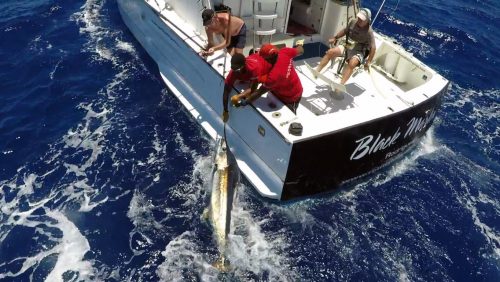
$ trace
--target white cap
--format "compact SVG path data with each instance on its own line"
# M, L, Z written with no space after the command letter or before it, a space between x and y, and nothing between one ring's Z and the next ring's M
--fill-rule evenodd
M364 8L360 10L357 14L357 18L361 19L363 21L368 21L366 20L370 21L371 16L371 12L368 9Z

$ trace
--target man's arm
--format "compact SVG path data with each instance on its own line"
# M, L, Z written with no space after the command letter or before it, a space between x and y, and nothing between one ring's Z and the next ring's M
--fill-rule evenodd
M249 103L255 100L261 96L269 90L263 85L261 85L256 91L252 91L248 96L246 99L246 103Z
M257 89L258 83L258 81L254 80L256 81L252 81L250 89L251 92L253 92Z
M333 44L334 45L336 44L337 40L341 38L346 35L346 32L347 28L343 28L345 29L340 30L333 38L329 39L329 43Z
M229 73L224 82L224 87L222 103L223 101L223 112L222 117L224 122L226 122L227 121L229 117L228 112L228 105L229 95L233 88L234 84L237 79L237 77L235 77L235 73L231 70L230 69Z
M372 61L376 51L376 47L375 40L374 36L373 31L370 30L370 35L371 33L370 39L371 37L370 44L370 51L367 59L365 65L371 64Z
M213 46L214 45L213 38L213 31L208 28L205 28L207 36L208 41L207 48L207 49Z
M366 64L371 64L371 63L376 51L376 47L372 47L370 50L369 55L366 61Z

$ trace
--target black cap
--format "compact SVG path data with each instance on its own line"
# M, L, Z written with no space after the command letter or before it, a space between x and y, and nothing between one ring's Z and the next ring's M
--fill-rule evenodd
M246 60L244 55L240 53L237 53L233 55L231 59L231 69L233 70L237 70L245 66Z
M215 15L215 14L214 10L210 9L205 9L202 13L203 25L205 26L209 24L212 19Z

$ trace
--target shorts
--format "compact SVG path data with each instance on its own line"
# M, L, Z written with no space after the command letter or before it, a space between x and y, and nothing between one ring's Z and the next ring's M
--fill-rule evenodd
M366 56L365 57L366 48L357 44L351 49L347 49L347 61L349 61L352 57L356 57L361 65L362 64L363 64L365 60ZM345 54L345 48L343 45L339 45L339 46L341 49L342 54L346 55Z
M231 38L231 42L229 46L227 46L228 50L230 48L235 48L242 49L245 47L246 41L246 26L244 22L238 34L239 35L233 36Z

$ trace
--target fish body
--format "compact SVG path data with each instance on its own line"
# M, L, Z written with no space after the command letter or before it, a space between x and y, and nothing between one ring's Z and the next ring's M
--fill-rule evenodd
M211 188L210 205L208 211L208 218L213 228L214 236L218 246L220 257L215 266L221 270L225 269L227 265L226 253L227 245L227 239L230 232L231 218L231 213L235 194L236 186L239 180L239 170L234 157L228 147L223 137L217 141L217 148L213 163L214 165L212 175Z

